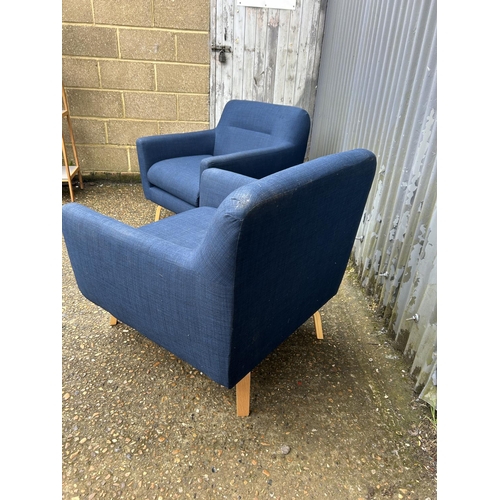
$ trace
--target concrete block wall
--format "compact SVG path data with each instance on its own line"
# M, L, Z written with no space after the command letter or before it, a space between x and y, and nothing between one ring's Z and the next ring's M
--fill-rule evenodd
M135 145L136 139L140 136L208 129L209 125L209 63L211 54L209 36L210 0L78 0L62 0L62 79L66 90L82 173L86 177L137 177L139 172ZM66 127L63 122L63 132L68 140Z

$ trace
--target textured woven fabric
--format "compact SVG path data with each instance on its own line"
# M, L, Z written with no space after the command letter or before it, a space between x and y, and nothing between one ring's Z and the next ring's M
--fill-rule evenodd
M307 143L310 124L308 113L301 108L254 101L232 100L226 104L217 127L214 148L214 155L222 155L252 149L259 149L277 145L281 142L302 148L304 142ZM305 147L301 158L292 165L303 162Z
M181 247L189 249L196 249L202 242L206 234L207 229L213 218L216 210L211 207L203 207L195 211L191 210L178 214L174 217L167 217L156 222L137 229L146 235L151 235L163 239Z
M143 189L146 198L176 213L199 206L199 186L202 172L210 167L232 171L255 178L261 178L283 169L303 162L310 129L310 118L306 111L297 107L242 100L232 100L226 104L217 127L210 130L178 134L144 137L137 140L137 151Z
M162 207L169 207L169 210L177 214L185 211L194 208L192 205L181 199L161 189L154 186L150 186L149 190L151 197L148 199L154 200L155 203Z
M255 178L242 175L237 173L216 168L211 168L203 171L202 175L200 193L200 206L218 207L223 200L233 191L239 187L249 183L255 181Z
M63 206L63 233L78 286L86 297L141 333L192 365L220 384L231 388L256 366L315 312L336 294L344 274L375 171L376 161L374 154L365 150L355 150L319 158L281 171L261 179L249 180L225 197L218 207L202 206L139 228L133 228L75 203ZM226 172L213 172L207 175L207 181L232 177ZM204 196L205 182L201 186L201 200Z
M198 205L200 180L200 165L201 161L210 155L197 155L192 156L163 160L152 165L147 174L148 181L153 185L181 199L194 206Z

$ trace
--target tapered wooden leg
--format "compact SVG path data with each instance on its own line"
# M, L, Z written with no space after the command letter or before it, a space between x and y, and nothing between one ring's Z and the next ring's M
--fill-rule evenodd
M110 318L109 323L111 326L115 326L116 325L118 321L117 322L117 318L116 318L112 315L110 315Z
M243 417L249 415L250 411L250 382L251 374L249 373L241 380L236 385L236 396L237 416Z
M318 339L322 339L324 338L323 333L321 317L319 311L317 311L313 316L316 333Z
M162 207L158 205L156 209L155 218L155 222L159 220L161 212Z

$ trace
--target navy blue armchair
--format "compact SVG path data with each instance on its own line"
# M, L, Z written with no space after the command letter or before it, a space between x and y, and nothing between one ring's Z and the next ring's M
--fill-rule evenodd
M250 408L250 372L299 327L337 293L345 271L375 172L376 157L364 148L319 158L278 172L259 180L219 169L208 169L202 174L200 207L168 217L139 228L131 227L76 203L63 205L63 234L77 283L84 296L114 316L227 388L236 386L237 415L248 415Z
M253 101L233 100L226 104L218 124L214 129L185 133L141 137L136 142L141 179L146 199L158 204L155 220L159 219L162 206L176 214L199 206L200 184L202 173L209 168L217 168L231 171L255 178L261 178L283 169L303 162L306 150L310 127L310 118L307 112L301 108Z

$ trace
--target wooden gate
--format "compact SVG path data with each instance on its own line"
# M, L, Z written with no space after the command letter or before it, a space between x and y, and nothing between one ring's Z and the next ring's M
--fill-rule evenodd
M321 48L327 0L211 0L211 33L212 55L210 69L210 122L211 128L217 123L226 102L231 99L244 99L300 106L307 110L312 118L316 93Z

